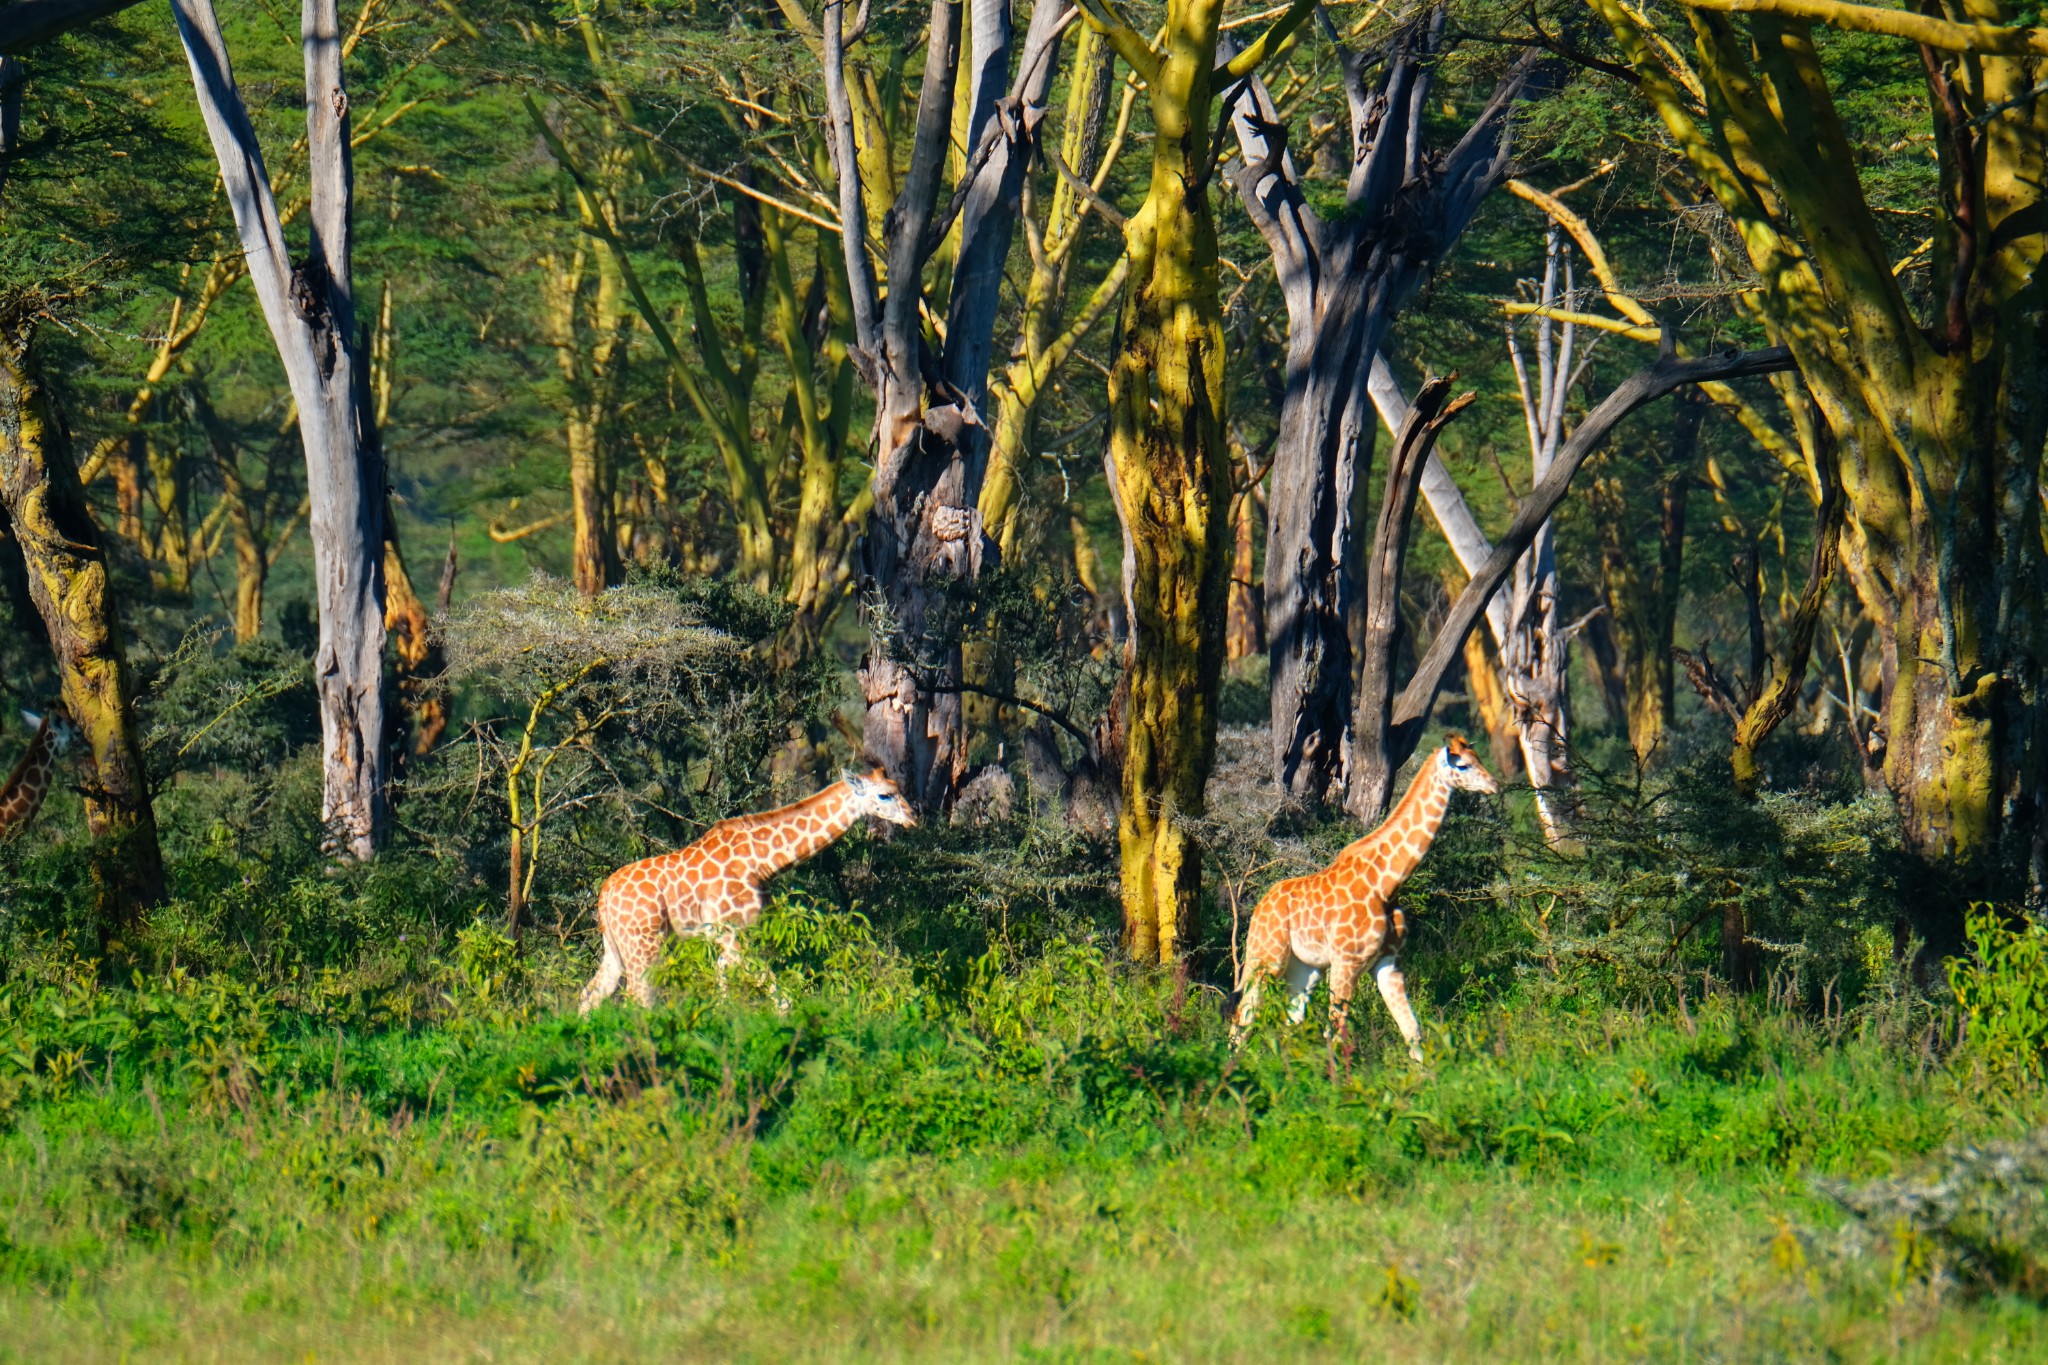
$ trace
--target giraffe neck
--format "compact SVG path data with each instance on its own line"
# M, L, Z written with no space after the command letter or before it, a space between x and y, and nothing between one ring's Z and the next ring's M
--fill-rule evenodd
M1345 853L1368 858L1379 857L1383 862L1388 880L1383 888L1388 894L1411 874L1431 846L1446 814L1450 791L1449 785L1444 781L1438 764L1433 760L1425 765L1389 816L1377 829L1352 845Z
M29 748L17 763L0 789L0 836L17 832L33 818L49 789L54 769L52 722L46 717L39 726Z
M763 879L811 857L841 837L859 818L860 808L849 786L842 780L795 804L730 822L736 829L767 837L768 851L749 855L749 872Z

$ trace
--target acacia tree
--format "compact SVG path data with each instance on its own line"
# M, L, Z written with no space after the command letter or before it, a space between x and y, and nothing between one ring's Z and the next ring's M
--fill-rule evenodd
M1108 475L1125 537L1123 583L1129 621L1122 698L1123 764L1119 834L1125 947L1140 960L1171 961L1192 941L1202 859L1187 819L1201 815L1214 746L1231 555L1224 318L1219 291L1216 227L1209 192L1216 164L1215 102L1220 88L1243 83L1291 36L1313 8L1306 0L1291 4L1245 49L1219 61L1224 5L1218 0L1168 0L1153 42L1106 0L1083 0L1085 12L1143 83L1154 130L1146 198L1124 227L1129 273L1109 383Z
M1368 824L1378 821L1389 805L1395 774L1415 751L1443 683L1481 617L1549 521L1585 461L1630 413L1682 387L1789 370L1791 353L1781 347L1744 351L1731 348L1700 357L1682 357L1668 331L1657 359L1624 380L1583 418L1526 497L1519 500L1509 529L1475 567L1405 684L1393 685L1400 633L1391 624L1373 624L1361 636L1359 703L1353 717L1347 807ZM1374 551L1375 579L1397 597L1406 529L1385 510L1405 505L1411 514L1427 463L1415 458L1389 474ZM1392 621L1393 604L1379 610L1378 622ZM1403 429L1403 444L1416 424L1413 413Z
M88 827L95 840L94 869L103 950L163 895L163 872L152 803L133 712L134 682L126 663L105 554L85 500L67 433L54 415L29 346L34 322L43 300L8 299L0 310L0 511L27 567L30 594L47 629L66 707L87 741L92 766L84 800Z
M1503 687L1546 838L1555 844L1566 834L1567 813L1554 788L1563 780L1570 719L1568 685L1569 647L1583 622L1564 624L1559 611L1560 585L1553 524L1546 522L1514 571L1506 596L1507 633L1498 640ZM1534 319L1534 375L1510 325L1505 331L1529 445L1532 481L1540 482L1556 458L1564 433L1566 400L1583 367L1574 323L1551 315L1559 308L1568 313L1577 303L1571 258L1554 225L1545 237L1545 266L1536 301L1546 310Z
M1900 804L1909 843L1924 854L2028 864L2036 886L2048 872L2048 818L2037 755L2045 739L2042 595L2048 584L2038 493L2048 412L2032 399L2048 382L2048 355L2037 342L2044 301L2039 266L2048 242L2039 169L2048 150L2048 111L2038 97L2048 33L2009 26L2019 11L1999 2L1972 8L1968 23L1824 0L1757 0L1686 8L1690 40L1660 32L1652 15L1609 0L1588 0L1618 44L1630 84L1659 120L1693 176L1727 215L1748 270L1754 271L1760 320L1791 352L1839 451L1848 522L1842 556L1851 584L1882 630L1884 778ZM1915 306L1873 210L1813 30L1814 20L1918 42L1940 168L1941 216L1930 248L1934 285L1928 306ZM1720 9L1748 11L1741 24Z
M1240 199L1271 252L1287 310L1288 331L1278 443L1273 460L1265 579L1275 782L1298 799L1320 802L1343 763L1362 615L1364 510L1374 436L1368 380L1372 363L1401 308L1462 234L1479 204L1508 172L1512 109L1537 72L1533 52L1517 62L1455 145L1442 154L1427 148L1422 122L1445 43L1447 6L1434 3L1375 50L1356 50L1328 31L1339 60L1348 109L1351 155L1341 214L1326 218L1309 204L1288 147L1289 130L1261 82L1249 82L1231 106L1240 157L1232 177ZM1383 57L1386 69L1377 87L1367 86L1366 74Z
M383 533L384 473L367 406L367 373L358 352L351 266L352 163L349 105L342 74L342 35L335 0L305 0L303 9L310 237L306 260L293 265L259 145L233 76L229 55L210 0L173 0L174 12L251 279L296 401L306 466L319 621L314 673L322 724L323 817L331 850L359 860L371 857L381 833L386 797Z
M860 556L873 630L860 681L867 704L863 743L915 803L929 812L946 804L965 769L959 645L946 639L941 606L948 585L976 577L990 550L978 504L988 462L988 370L1004 265L1012 240L1018 198L1051 81L1058 43L1076 15L1066 0L1036 0L1023 42L1016 44L1006 5L980 0L972 7L971 76L964 91L966 167L949 204L939 204L962 60L960 0L936 0L930 10L911 138L899 179L895 143L873 111L874 71L849 55L869 35L866 5L849 30L843 0L828 0L816 30L796 10L791 22L815 44L822 66L855 348L851 354L875 397L873 501ZM957 219L959 235L944 299L946 322L942 337L927 335L922 318L931 299L922 277ZM885 261L878 278L872 255Z
M1125 219L1101 194L1126 142L1138 87L1125 85L1113 130L1104 139L1115 70L1114 54L1101 34L1086 25L1074 36L1072 69L1057 147L1045 151L1055 173L1042 221L1034 212L1036 197L1029 179L1023 184L1022 217L1029 271L1008 364L988 380L996 411L989 431L990 455L978 505L983 522L1004 557L1015 552L1020 534L1024 464L1041 447L1041 417L1054 384L1090 331L1113 309L1127 276L1128 256L1119 256L1081 303L1068 312L1077 254L1092 216L1120 232Z

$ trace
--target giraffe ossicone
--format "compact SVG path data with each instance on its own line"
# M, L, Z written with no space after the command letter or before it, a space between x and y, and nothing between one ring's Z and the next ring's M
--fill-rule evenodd
M1396 959L1406 931L1405 915L1392 899L1427 851L1440 828L1453 790L1496 793L1497 784L1463 737L1453 736L1425 762L1405 795L1379 827L1348 846L1323 871L1278 882L1265 893L1253 912L1234 1000L1233 1041L1240 1041L1254 1015L1264 979L1278 974L1287 982L1290 1019L1299 1023L1318 978L1328 971L1334 1031L1341 1035L1347 1027L1348 1007L1360 974L1368 969L1414 1060L1422 1061L1418 1027Z
M849 775L810 797L780 809L722 820L681 850L632 863L612 873L600 890L597 914L604 950L598 971L580 994L579 1013L587 1014L621 987L642 1007L653 1004L648 974L667 934L707 937L717 945L720 981L739 956L738 934L760 918L766 881L775 874L820 852L866 816L903 826L915 826L915 814L892 780L878 767L867 775Z

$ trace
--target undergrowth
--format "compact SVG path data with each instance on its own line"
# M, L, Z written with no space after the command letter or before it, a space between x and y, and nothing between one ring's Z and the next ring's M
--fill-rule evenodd
M1521 996L1430 1011L1429 1065L1409 1067L1387 1028L1361 1010L1356 1051L1329 1048L1316 1013L1298 1029L1269 1019L1233 1054L1208 987L1123 965L1096 939L1059 937L1023 955L994 944L953 978L934 978L865 919L786 894L751 939L749 962L721 995L701 944L671 949L654 1012L609 1005L585 1021L568 1009L588 956L472 923L424 959L268 981L174 969L107 987L91 964L49 959L0 993L0 1356L264 1356L271 1344L362 1357L468 1354L470 1342L520 1358L689 1352L758 1358L1136 1352L1181 1359L1372 1353L1405 1357L1516 1355L1836 1354L2030 1358L2048 1343L2048 1323L2025 1293L1989 1285L1959 1251L1906 1225L1843 1218L1828 1185L1906 1177L1954 1143L2018 1135L2043 1112L2024 1077L1996 1082L1946 1035L1902 1041L1875 1008L1822 1017L1712 991L1674 1008ZM767 1003L768 973L795 1002L786 1015Z

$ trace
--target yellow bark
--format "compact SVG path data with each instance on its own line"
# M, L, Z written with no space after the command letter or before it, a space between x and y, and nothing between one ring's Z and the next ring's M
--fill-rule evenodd
M163 874L152 805L133 713L133 683L126 666L107 567L66 437L53 419L22 334L0 336L0 500L27 569L31 596L44 622L58 668L64 704L83 735L91 762L85 802L88 827L94 838L93 864L103 950L111 950L163 894Z
M1130 622L1124 681L1125 738L1119 830L1125 948L1140 961L1171 962L1192 942L1201 878L1201 850L1186 822L1200 815L1213 754L1229 567L1229 454L1224 432L1224 336L1215 223L1207 190L1222 0L1168 0L1157 50L1099 0L1087 0L1083 12L1146 82L1155 135L1147 196L1124 230L1130 277L1108 392L1113 490L1125 533ZM1275 24L1281 39L1307 10L1297 2ZM1278 43L1270 32L1250 49L1264 54Z

